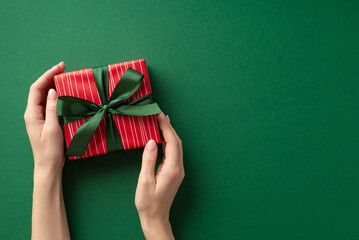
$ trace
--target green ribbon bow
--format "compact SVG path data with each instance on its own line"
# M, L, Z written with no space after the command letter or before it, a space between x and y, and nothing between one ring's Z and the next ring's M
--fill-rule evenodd
M161 113L161 111L157 103L153 103L152 96L149 94L131 102L124 103L124 101L133 95L141 85L144 77L141 73L131 68L127 69L118 82L108 101L108 66L92 68L93 74L102 105L87 100L71 96L59 96L57 106L57 114L63 117L63 125L83 118L87 116L92 116L79 127L74 136L65 154L67 157L74 156L82 156L84 153L94 133L102 119L106 115L106 136L108 152L123 149L121 138L117 129L112 114L121 115L144 116Z

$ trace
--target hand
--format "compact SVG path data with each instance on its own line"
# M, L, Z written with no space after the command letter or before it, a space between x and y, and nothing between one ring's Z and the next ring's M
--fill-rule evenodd
M32 239L70 239L69 231L62 191L62 171L64 164L63 136L56 112L57 98L57 94L54 89L50 89L53 84L55 75L63 72L66 65L62 62L50 69L46 72L35 82L31 85L28 98L28 102L24 117L34 157L34 174L32 220Z
M174 239L169 219L169 214L172 203L185 175L183 164L183 157L182 142L171 125L168 117L161 113L158 116L159 126L163 134L163 150L164 156L162 162L159 166L155 175L155 167L158 149L154 140L150 140L147 144L143 152L141 172L139 176L135 199L135 204L138 211L143 231L146 239Z
M59 124L56 112L57 98L57 94L55 90L49 88L53 85L54 77L55 75L63 72L65 68L65 64L62 62L50 69L46 72L35 82L31 85L28 98L28 102L24 117L33 153L35 166L35 170L50 172L57 174L61 173L64 163L64 156L63 135L62 130Z

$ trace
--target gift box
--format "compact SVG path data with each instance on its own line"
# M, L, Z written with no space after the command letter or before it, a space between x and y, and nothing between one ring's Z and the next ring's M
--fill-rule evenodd
M144 147L151 138L158 143L162 142L158 127L156 114L161 112L157 104L153 102L150 83L145 60L141 59L99 67L80 70L59 74L54 77L55 87L59 97L58 100L57 113L62 119L63 128L67 150L65 154L70 159L79 159L108 153L108 152L120 150L127 150Z

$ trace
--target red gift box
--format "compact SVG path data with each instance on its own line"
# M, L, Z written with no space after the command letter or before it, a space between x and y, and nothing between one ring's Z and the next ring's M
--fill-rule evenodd
M115 124L120 135L122 142L123 149L126 150L144 147L151 138L158 143L162 142L158 127L156 115L142 116L114 115L113 116ZM59 96L71 96L91 101L97 104L101 104L101 102L91 68L80 70L59 74L54 77L55 87ZM152 93L145 59L138 60L108 65L109 82L108 87L109 98L119 80L123 74L129 67L143 74L144 78L142 83L138 90L128 99L123 102L131 102L148 94ZM91 139L83 156L69 157L69 159L77 159L90 157L107 153L106 134L106 123L104 118L103 118ZM63 127L66 144L68 148L76 131L89 117L83 117L85 118L65 124Z

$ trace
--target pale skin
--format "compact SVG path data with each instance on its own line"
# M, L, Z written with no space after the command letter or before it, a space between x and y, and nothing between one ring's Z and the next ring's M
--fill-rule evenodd
M57 92L52 88L55 75L64 72L65 64L61 62L47 71L36 81L30 87L27 106L24 116L26 127L33 153L34 163L32 221L32 239L70 239L70 235L62 191L62 172L65 162L63 140L63 134L56 114ZM164 157L156 172L155 167L158 149L156 144L152 139L148 142L143 152L141 169L136 190L135 203L144 235L146 239L174 239L169 218L170 209L176 194L184 178L182 142L171 125L169 117L162 113L157 116L160 129L163 136L162 142Z

